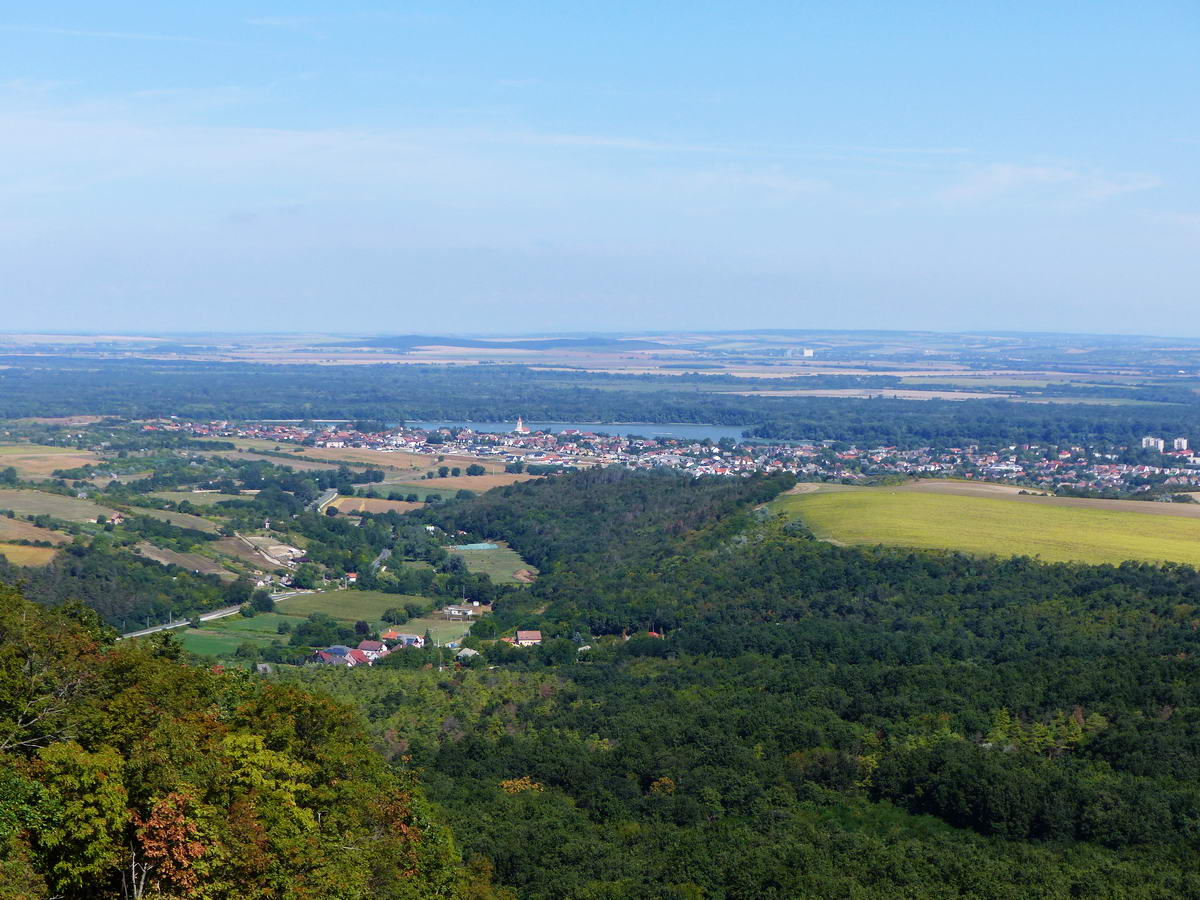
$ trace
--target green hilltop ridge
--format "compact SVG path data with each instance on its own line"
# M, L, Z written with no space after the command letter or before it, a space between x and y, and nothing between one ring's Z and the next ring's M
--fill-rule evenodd
M412 772L385 764L374 750L351 708L298 687L251 680L246 674L185 665L173 639L114 644L112 632L83 607L42 608L23 599L14 589L0 587L0 898L7 900L157 897L245 900L249 898L451 898L489 895L486 886L473 888L450 831L438 822Z

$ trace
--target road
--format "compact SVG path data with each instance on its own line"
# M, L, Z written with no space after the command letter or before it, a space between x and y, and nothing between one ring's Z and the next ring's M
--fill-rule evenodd
M189 626L190 619L180 619L171 622L128 633L122 634L121 638L131 638L144 636L161 631ZM236 605L201 614L199 619L203 622L225 617L239 613L241 607Z
M144 629L122 634L121 638L134 638L149 635L161 631L185 627L190 624L190 619L179 619L171 622L154 626ZM199 616L201 622L206 622L240 613L241 606L235 605L204 613ZM271 598L275 601L302 594L313 593L309 590L291 590L272 593Z
M331 489L324 492L317 500L310 504L310 508L314 509L319 512L323 510L325 506L338 497L338 491Z

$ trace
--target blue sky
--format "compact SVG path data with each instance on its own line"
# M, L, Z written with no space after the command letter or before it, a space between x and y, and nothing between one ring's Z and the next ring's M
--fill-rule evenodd
M691 3L187 4L11 3L0 25L0 285L6 330L192 330L553 331L740 327L1006 329L1200 334L1200 4L1181 3Z

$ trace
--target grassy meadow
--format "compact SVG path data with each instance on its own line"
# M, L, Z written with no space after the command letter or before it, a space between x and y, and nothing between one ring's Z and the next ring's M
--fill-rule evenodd
M94 522L99 514L111 517L114 513L113 509L101 506L86 500L36 490L22 489L0 489L0 509L10 509L21 515L39 515L46 514L56 518L79 523Z
M1040 557L1044 561L1070 561L1117 564L1125 560L1172 561L1200 565L1200 519L1175 516L1151 515L1131 511L1048 504L1018 503L1008 499L899 491L880 488L784 495L771 503L773 511L800 516L818 537L842 544L872 545L879 544L926 549L948 549L983 555L1024 555Z
M242 643L249 642L265 647L277 640L287 644L289 634L279 634L279 625L283 622L295 627L312 612L323 612L347 624L362 620L369 621L375 628L383 627L380 617L384 610L415 600L427 603L426 598L371 591L346 590L301 594L278 601L274 613L260 613L250 618L236 615L205 622L200 629L182 628L175 632L189 651L202 655L218 657L231 657ZM447 621L439 616L428 616L411 620L397 627L406 632L423 635L428 631L439 643L459 639L467 632L463 622Z
M485 574L495 583L521 583L522 579L515 577L516 572L523 570L536 574L537 570L524 561L515 551L502 544L497 549L491 550L467 549L453 549L449 551L461 557L470 572Z

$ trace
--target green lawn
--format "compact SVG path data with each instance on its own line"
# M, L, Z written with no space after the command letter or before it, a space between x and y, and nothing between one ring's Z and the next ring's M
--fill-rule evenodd
M1038 556L1047 561L1075 561L1116 564L1126 560L1159 561L1168 560L1200 565L1200 519L1152 515L1121 511L1018 503L1002 499L892 491L883 489L786 495L772 502L773 511L799 515L818 537L846 544L881 544L930 549L953 549L975 554L1021 555Z
M516 571L525 569L536 574L536 569L524 562L517 552L501 544L496 550L450 550L462 558L470 572L486 574L495 583L521 583L514 575Z

